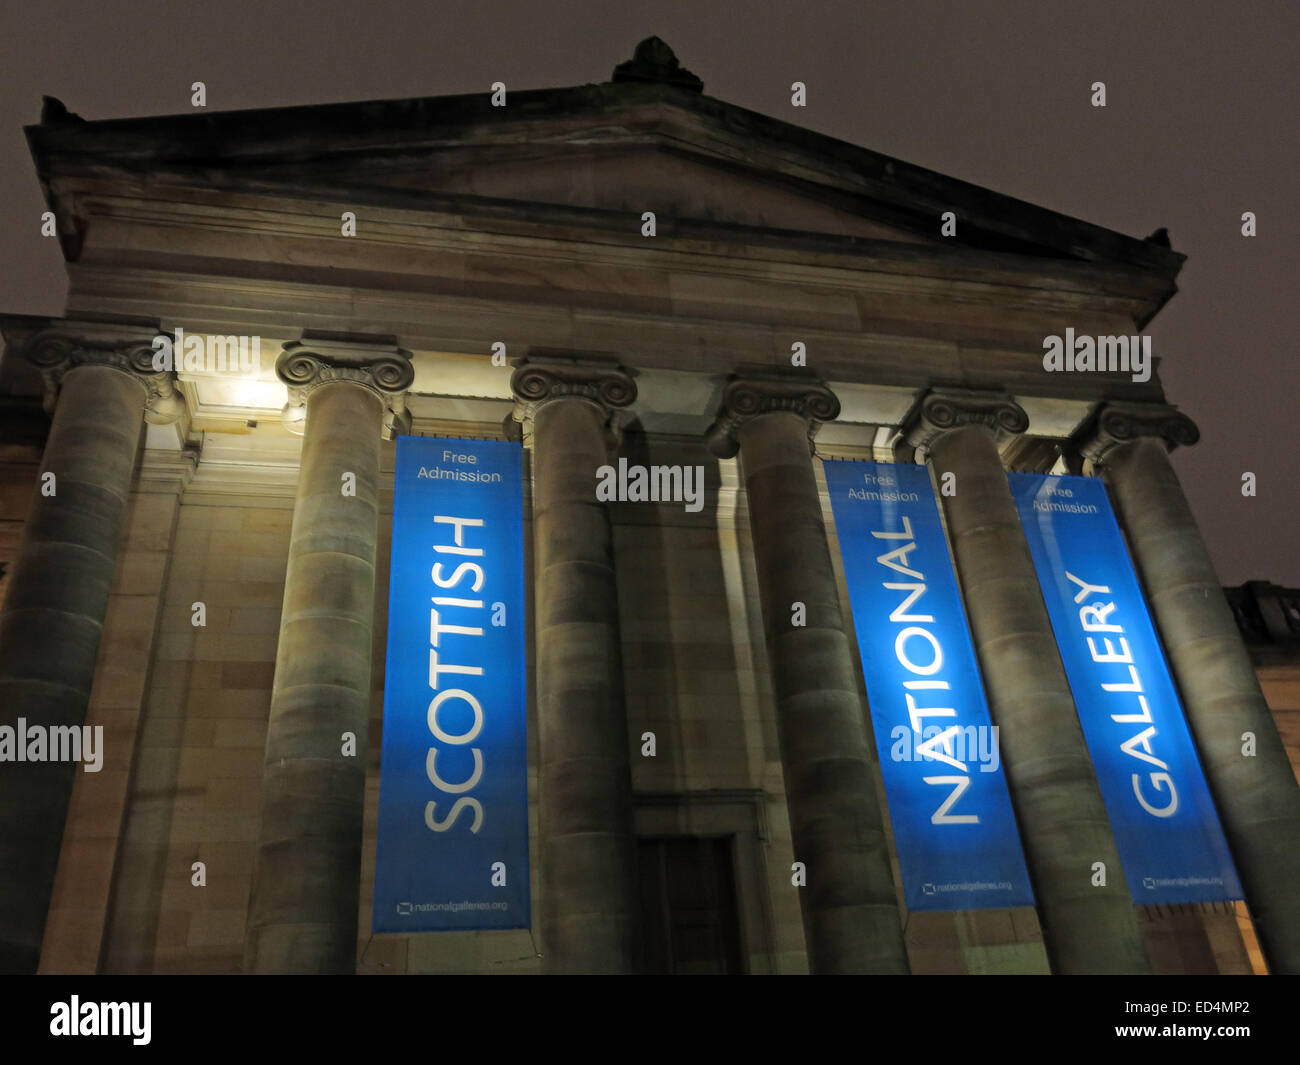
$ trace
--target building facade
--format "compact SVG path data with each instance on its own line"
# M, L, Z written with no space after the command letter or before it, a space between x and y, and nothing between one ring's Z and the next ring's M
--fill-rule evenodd
M0 709L4 725L103 726L100 768L36 761L0 763L0 962L15 972L1289 972L1300 971L1294 656L1274 662L1263 691L1166 455L1198 438L1194 423L1166 401L1157 372L1045 369L1045 336L1139 334L1173 294L1182 259L1161 235L1137 241L718 101L653 38L603 84L562 89L103 122L84 121L51 99L28 136L70 275L64 317L3 316ZM371 935L396 438L401 435L523 441L532 929ZM840 458L927 465L959 487L941 506L1037 904L1031 908L907 912L822 460ZM1105 479L1142 581L1243 886L1246 903L1135 907L1121 875L1096 885L1092 864L1120 862L1005 475L1009 471L1080 473ZM597 469L617 461L703 470L702 506L597 498ZM1270 640L1299 627L1257 606ZM174 363L158 368L159 336L173 339Z

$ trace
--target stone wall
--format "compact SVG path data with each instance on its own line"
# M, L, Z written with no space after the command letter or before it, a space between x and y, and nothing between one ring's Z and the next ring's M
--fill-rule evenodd
M162 605L162 621L145 699L104 948L103 969L112 972L239 972L242 964L244 929L258 826L262 765L292 511L286 507L225 507L181 503ZM203 627L192 624L196 602L207 612ZM203 862L206 886L195 886L195 862Z

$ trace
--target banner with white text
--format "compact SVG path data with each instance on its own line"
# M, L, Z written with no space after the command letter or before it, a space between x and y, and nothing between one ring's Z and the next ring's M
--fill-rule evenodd
M527 928L530 922L526 748L526 682L522 507L522 449L518 443L401 436L397 448L377 853L372 931L405 932Z
M824 464L866 684L872 722L909 910L964 910L1033 905L1033 897L1000 757L997 727L992 726L950 555L926 467L830 460Z
M1136 903L1184 903L1241 899L1242 893L1229 852L1171 676L1103 482L1093 477L1010 474L1010 480L1132 897Z

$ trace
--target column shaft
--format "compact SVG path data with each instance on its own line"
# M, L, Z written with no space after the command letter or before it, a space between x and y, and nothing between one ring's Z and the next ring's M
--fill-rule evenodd
M541 909L544 960L549 973L632 973L640 967L639 905L628 742L611 525L605 505L595 498L596 470L607 462L604 411L596 403L570 396L541 403L533 416L534 534L536 548L537 700L540 749Z
M930 460L938 474L955 473L955 495L941 497L994 724L999 726L1003 760L1033 883L1047 954L1056 973L1141 973L1148 967L1132 902L1031 557L993 435L984 425L968 424L939 434L930 445ZM1105 862L1107 886L1092 886L1094 862Z
M1300 790L1275 722L1162 441L1145 436L1115 446L1104 455L1104 476L1115 497L1172 668L1268 964L1274 973L1300 974ZM1255 736L1255 756L1243 756L1244 735Z
M309 394L298 491L295 504L264 766L262 819L247 929L245 971L353 973L356 959L367 734L370 699L381 428L384 406L377 393L357 383L337 381L320 385ZM346 731L356 736L356 756L341 754ZM355 476L355 495L344 494L344 474Z
M795 858L806 866L807 884L800 892L810 964L813 973L908 973L909 967L876 787L863 709L854 674L852 648L845 632L808 443L808 421L799 414L779 410L744 421L737 432L775 690L779 736ZM792 608L796 602L805 604L805 625L794 626Z
M147 395L143 382L117 369L92 363L66 373L42 461L42 474L54 474L51 496L38 487L0 622L0 725L80 727L84 722L130 489ZM35 972L77 763L71 762L5 762L0 772L0 972Z

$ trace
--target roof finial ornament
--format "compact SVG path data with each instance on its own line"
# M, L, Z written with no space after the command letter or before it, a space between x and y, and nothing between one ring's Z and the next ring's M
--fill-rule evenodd
M615 82L631 81L669 84L698 93L702 92L703 84L701 79L681 65L670 46L657 36L651 36L641 41L636 47L633 59L616 66L611 79Z
M41 125L53 125L85 122L80 115L70 112L60 100L46 94L42 99Z

